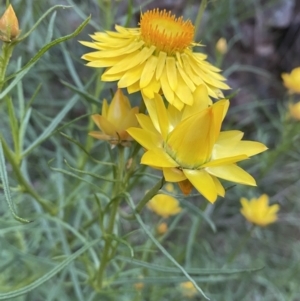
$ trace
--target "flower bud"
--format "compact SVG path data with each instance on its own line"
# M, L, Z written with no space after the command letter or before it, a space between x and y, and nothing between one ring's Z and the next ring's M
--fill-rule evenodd
M13 8L11 4L9 6L1 17L0 20L0 40L4 41L5 42L10 42L15 39L16 39L19 34L20 33L18 20Z
M221 38L217 41L216 45L216 49L219 53L223 55L226 54L227 50L227 42L225 38Z

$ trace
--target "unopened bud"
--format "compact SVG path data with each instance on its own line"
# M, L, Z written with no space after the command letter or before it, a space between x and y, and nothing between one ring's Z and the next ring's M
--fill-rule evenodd
M216 45L216 49L219 53L223 55L226 54L227 50L227 42L225 38L221 38L217 41Z
M17 37L20 33L18 20L13 8L10 4L9 6L4 13L0 19L0 40L4 41L5 42L10 42L15 39L17 38Z

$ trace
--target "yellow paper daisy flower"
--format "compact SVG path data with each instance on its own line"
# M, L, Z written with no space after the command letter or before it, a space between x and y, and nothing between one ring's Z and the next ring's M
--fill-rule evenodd
M194 33L194 27L190 20L184 21L182 17L178 18L165 10L154 9L141 14L140 28L126 28L116 25L116 32L109 31L96 33L91 36L94 42L80 42L86 46L97 50L81 57L88 61L87 66L99 68L107 67L101 78L104 81L118 81L118 88L127 88L129 94L140 90L144 96L150 99L154 98L154 94L162 92L169 103L181 110L185 104L192 105L194 92L199 85L205 84L211 97L218 98L224 98L221 89L229 89L228 85L224 83L225 78L219 74L220 70L206 61L207 56L202 53L193 52L193 46L202 46L193 41Z
M89 135L97 139L109 141L113 147L114 146L120 143L124 146L127 146L129 141L132 141L132 137L125 131L130 127L139 125L138 124L135 114L139 111L138 107L131 108L130 102L127 97L123 95L122 91L118 89L115 94L110 105L109 106L106 99L104 99L102 107L102 114L95 114L91 116L93 120L97 126L101 131L95 131L89 132Z
M284 84L284 86L288 89L290 93L300 93L300 67L297 67L292 70L290 74L288 73L283 73L281 74Z
M177 214L182 210L177 199L169 195L163 194L157 194L147 203L147 207L158 215L162 216L163 218L167 218L173 215Z
M294 119L300 121L300 101L294 104L290 103L288 107L289 111L289 115Z
M241 212L244 217L250 222L257 225L262 226L266 226L277 221L277 212L278 212L280 208L277 204L269 206L268 201L269 203L269 198L265 193L258 198L253 198L249 200L245 198L241 198L240 203L241 201L242 207Z
M191 281L188 281L180 283L180 289L182 293L183 296L188 298L192 298L197 295L198 291L197 290Z
M180 112L170 104L167 109L161 97L157 93L153 100L144 99L149 115L140 114L136 115L141 128L131 128L127 130L132 137L146 149L146 153L142 156L141 163L163 170L164 178L169 182L186 182L193 186L210 202L215 202L217 195L224 196L225 191L218 178L225 179L237 183L255 186L255 181L252 176L236 165L236 163L266 150L266 146L258 142L248 141L241 141L243 133L239 131L220 131L223 119L226 114L229 104L228 100L221 100L212 105L201 108L202 101L196 100L191 108L187 106ZM205 96L205 86L202 92Z

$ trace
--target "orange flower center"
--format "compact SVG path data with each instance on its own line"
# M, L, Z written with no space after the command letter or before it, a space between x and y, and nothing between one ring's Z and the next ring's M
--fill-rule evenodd
M146 12L141 15L140 25L141 35L147 46L151 46L152 45L156 46L157 50L165 52L169 55L173 55L177 52L183 52L186 48L190 46L193 41L194 33L194 27L190 20L183 21L183 17L178 18L165 10L161 11L159 9L155 9Z

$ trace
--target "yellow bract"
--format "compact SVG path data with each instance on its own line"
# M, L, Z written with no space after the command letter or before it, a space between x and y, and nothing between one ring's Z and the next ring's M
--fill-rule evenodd
M7 42L9 42L15 39L20 33L18 20L15 13L13 8L10 4L0 19L0 40Z
M207 62L205 54L192 52L192 48L199 45L193 41L194 28L190 21L183 21L182 17L178 18L165 11L153 10L141 14L140 28L126 28L116 25L116 32L107 31L104 33L98 32L91 36L94 42L80 42L86 46L97 50L81 57L88 61L87 66L99 68L107 67L101 78L104 81L118 81L118 88L127 88L129 94L140 90L145 98L154 99L154 94L162 92L169 103L173 105L180 111L186 104L192 106L197 88L204 83L210 96L216 98L222 98L223 94L220 89L229 89L228 85L224 83L225 78L219 74L220 70Z
M293 69L290 74L286 73L282 73L282 75L281 75L284 82L285 87L289 90L290 93L300 93L300 67L296 67L298 68Z
M144 99L149 115L140 114L136 116L142 128L131 128L127 130L132 137L146 149L146 153L142 156L141 163L156 168L162 169L167 182L178 182L185 192L189 193L191 184L207 199L213 203L219 195L224 197L225 191L218 178L225 179L237 183L255 186L255 181L252 176L236 165L236 163L266 150L266 146L258 142L248 141L241 141L244 133L237 131L220 131L222 122L226 114L229 104L228 100L221 100L212 105L208 97L206 87L198 88L198 94L201 99L196 99L191 107L187 106L181 111L170 105L166 108L161 97L156 93L154 100Z
M241 201L242 207L241 212L244 217L250 222L257 225L262 226L266 226L277 221L277 212L280 210L279 205L276 204L271 206L268 205L269 198L265 193L258 198L253 198L249 200L245 198L241 198L240 203Z
M169 195L163 194L157 194L147 203L147 207L158 215L162 216L163 218L167 218L170 216L178 214L182 209L181 208L177 199Z
M138 124L135 114L138 113L138 107L131 108L130 102L127 97L123 95L122 91L118 89L114 96L112 101L109 106L105 98L102 107L102 115L96 114L91 116L93 120L101 132L97 131L90 132L89 135L97 139L109 141L113 146L119 143L125 146L132 140L131 136L125 131L130 127L139 125Z

